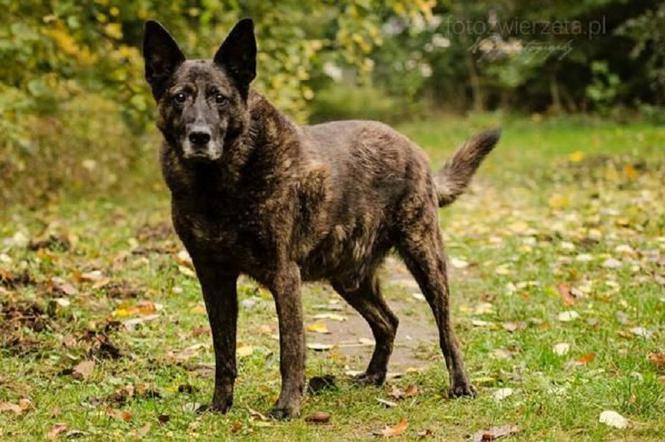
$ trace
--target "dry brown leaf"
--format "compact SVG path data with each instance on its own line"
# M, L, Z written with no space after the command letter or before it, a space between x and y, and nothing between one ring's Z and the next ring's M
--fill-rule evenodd
M396 400L399 400L405 397L405 392L397 386L393 384L391 391L388 396L390 396Z
M95 361L91 360L87 360L81 362L74 367L72 373L72 377L79 380L85 380L89 378L93 371L95 367Z
M414 384L409 384L404 392L405 397L412 397L416 396L419 392L418 386Z
M131 413L125 410L118 410L110 408L108 408L107 411L107 415L115 419L127 422L131 421L132 417Z
M21 408L19 405L7 402L0 402L0 412L12 412L16 414L21 414L22 412Z
M329 422L331 417L331 416L328 412L317 411L305 418L305 421L308 422L318 424L324 424Z
M665 353L657 353L653 352L655 353L649 353L648 356L648 360L658 368L661 369L665 369Z
M586 365L593 361L595 359L596 353L594 352L590 352L583 355L575 361L576 365Z
M62 423L55 423L48 432L47 435L47 439L50 440L55 440L59 437L57 436L67 430L67 428L66 424Z
M505 425L497 427L492 427L488 429L479 431L475 433L471 437L471 442L486 442L493 441L500 438L519 432L519 428L515 425L507 424L509 425Z
M571 306L575 303L575 299L571 293L571 288L568 284L562 283L557 286L558 291L561 296L563 303L567 306Z
M49 283L50 287L54 290L62 293L69 296L73 296L78 294L78 290L75 286L70 283L59 277L52 277Z
M402 434L407 430L408 426L408 421L406 418L402 418L396 425L390 426L386 425L384 429L377 433L377 434L387 438L390 437L398 436Z

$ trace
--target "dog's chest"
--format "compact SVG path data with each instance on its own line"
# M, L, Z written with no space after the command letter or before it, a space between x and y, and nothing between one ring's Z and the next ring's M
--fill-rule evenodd
M173 220L176 231L190 253L196 261L197 255L205 259L211 259L235 268L241 271L263 265L273 259L274 249L271 245L274 241L270 226L266 226L261 222L264 218L255 216L256 207L234 205L216 204L188 205L184 207L174 204L173 209Z

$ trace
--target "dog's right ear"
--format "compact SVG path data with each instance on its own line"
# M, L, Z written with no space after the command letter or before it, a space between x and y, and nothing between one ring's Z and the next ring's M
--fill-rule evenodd
M144 29L143 52L145 64L145 78L151 87L154 98L158 101L165 91L169 80L176 70L185 60L184 55L173 38L161 24L153 20L147 20Z

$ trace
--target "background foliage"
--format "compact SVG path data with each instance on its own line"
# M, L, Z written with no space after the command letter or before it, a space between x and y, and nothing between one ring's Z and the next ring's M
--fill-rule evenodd
M189 57L210 57L234 21L245 15L256 20L260 47L257 88L283 110L300 121L358 117L395 120L437 109L456 111L504 109L531 112L593 112L620 117L636 112L660 119L665 98L665 3L656 1L592 0L553 2L527 2L516 0L465 2L425 0L275 1L243 0L84 0L29 0L21 2L0 0L0 171L6 184L0 191L0 201L38 203L45 198L57 198L61 191L122 189L140 184L146 165L154 163L153 103L144 82L140 46L144 19L157 18L171 30ZM525 31L509 24L518 23L578 23L583 31L602 22L602 30L592 34L566 29ZM570 51L562 55L561 48L569 45Z

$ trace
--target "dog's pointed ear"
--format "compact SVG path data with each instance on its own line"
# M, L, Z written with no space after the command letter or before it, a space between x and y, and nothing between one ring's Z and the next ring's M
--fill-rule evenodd
M168 81L180 65L185 61L185 57L175 41L169 33L158 21L148 20L145 24L144 30L143 53L145 64L145 77L151 87L154 98L158 101L164 92L168 83Z
M246 18L241 20L235 25L214 56L214 62L221 67L232 77L237 81L239 86L246 90L251 82L256 77L256 61L257 49L254 31L254 25L252 19Z

